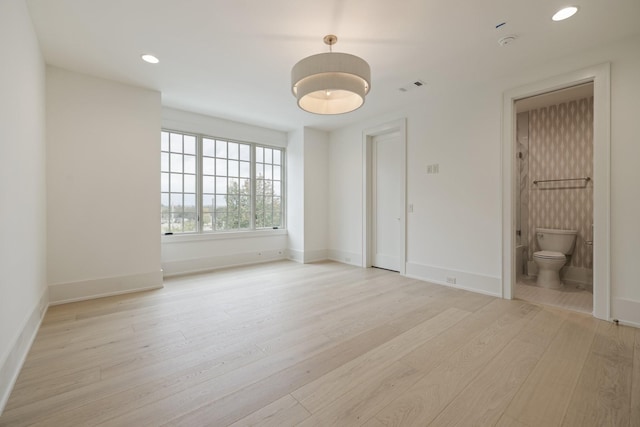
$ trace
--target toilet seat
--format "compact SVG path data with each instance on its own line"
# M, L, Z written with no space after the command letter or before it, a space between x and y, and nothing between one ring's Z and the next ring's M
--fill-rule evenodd
M566 258L564 254L560 252L551 251L547 251L543 250L543 251L534 252L533 257L536 258L540 259L557 260L565 260Z

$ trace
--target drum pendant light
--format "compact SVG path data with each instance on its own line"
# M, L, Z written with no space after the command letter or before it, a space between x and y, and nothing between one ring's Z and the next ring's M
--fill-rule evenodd
M354 55L343 53L334 53L331 48L337 41L337 37L333 35L324 36L324 41L330 48L329 52L310 56L299 61L293 68L291 74L292 91L300 108L311 113L327 115L342 114L356 110L364 104L365 98L370 89L370 68L367 62Z

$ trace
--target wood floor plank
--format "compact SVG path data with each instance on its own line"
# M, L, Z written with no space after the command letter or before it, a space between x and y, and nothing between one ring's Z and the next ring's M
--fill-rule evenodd
M418 371L399 362L395 362L378 371L373 371L369 377L358 383L352 388L328 405L317 411L310 417L299 423L301 427L315 426L319 427L330 426L360 426L370 419L378 412L379 408L387 404L419 380L423 375Z
M553 341L531 374L527 379L507 408L505 412L509 417L527 425L560 426L565 413L571 396L590 350L598 322L592 316L571 313L567 318Z
M483 368L479 374L435 419L430 425L435 426L447 426L494 425L501 417L505 409L545 352L565 320L567 313L548 310L542 310L524 327L520 333L516 336Z
M635 331L630 328L610 323L600 322L597 326L596 332L591 349L571 398L562 426L608 426L625 427L630 425L630 403L634 340ZM635 420L636 425L639 420Z
M61 377L57 377L49 380L43 380L28 382L20 382L19 387L15 387L12 394L12 398L4 409L8 411L27 405L35 400L42 400L68 392L87 385L96 383L100 380L101 374L100 368L96 367L78 371Z
M308 383L291 394L307 409L313 413L337 399L341 399L343 395L363 381L373 373L378 372L395 362L418 346L431 339L466 317L470 313L454 308L450 308L391 340L334 370L312 382Z
M400 358L403 362L426 373L430 372L431 370L445 361L457 350L481 333L494 322L509 311L515 310L514 305L507 301L495 299L493 301L474 313L452 326L440 335L427 342L422 343L413 350Z
M280 399L239 420L231 425L231 427L250 427L254 426L267 427L277 427L296 426L311 415L299 402L290 395L286 395Z
M220 379L216 379L215 384L211 382L203 383L111 420L104 426L135 425L158 425L167 420L172 420L167 424L172 426L215 425L228 425L271 403L308 382L314 380L339 366L381 344L397 333L392 327L384 326L366 332L346 341L323 347L320 351L308 352L303 355L286 355L271 366L264 361L247 367L237 374L231 383L239 385L238 376L247 386L233 390L229 389L218 391Z
M244 383L273 370L281 369L289 364L291 360L306 354L314 354L330 346L329 340L319 338L308 342L298 348L290 349L289 354L279 354L269 358L255 347L251 349L247 348L245 353L233 354L226 354L221 358L212 360L183 371L115 393L106 396L88 405L57 413L43 421L43 426L52 421L60 425L81 425L89 423L103 423L107 425L157 425L172 417L167 415L189 410L195 404L209 396L223 397L242 388ZM129 421L141 413L145 415L137 422ZM252 364L260 360L261 364Z
M384 427L384 426L380 421L375 418L370 418L364 425L363 423L363 427Z
M480 335L457 351L436 369L431 371L408 391L382 409L376 416L383 424L396 426L409 425L427 425L477 376L478 372L506 346L541 309L528 304L522 304L517 311L508 312L493 324Z
M385 425L491 425L519 427L566 425L640 426L640 333L630 328L521 301L508 301L408 278L385 270L360 268L333 262L308 264L281 261L166 279L163 289L54 306L49 308L0 420L0 427L46 426L245 425L363 425L369 427Z
M49 426L53 425L68 426L97 424L101 419L107 419L115 416L128 408L135 408L149 401L154 401L163 396L169 395L211 378L221 377L265 356L255 345L243 348L235 349L194 365L190 364L181 369L167 371L165 366L154 366L131 375L126 375L103 381L24 406L12 411L7 411L0 419L0 427L5 419L8 426Z
M514 418L513 418L506 414L503 414L499 420L494 427L536 427L543 426L538 424L534 425L526 424Z

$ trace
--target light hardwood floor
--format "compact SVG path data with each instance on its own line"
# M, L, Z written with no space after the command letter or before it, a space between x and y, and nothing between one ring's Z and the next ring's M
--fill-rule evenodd
M541 287L535 284L535 278L529 278L523 277L516 282L514 298L536 303L591 314L593 311L593 292L586 290L576 283L566 282L561 289L550 289Z
M632 427L640 425L640 330L597 320L590 316L516 300L508 301L409 279L387 271L356 268L330 262L306 265L279 262L166 280L165 289L50 307L0 422L0 426L229 426L337 426L548 426L601 426Z

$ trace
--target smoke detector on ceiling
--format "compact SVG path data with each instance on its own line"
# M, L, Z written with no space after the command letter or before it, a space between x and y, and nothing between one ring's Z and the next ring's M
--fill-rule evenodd
M510 35L503 37L498 40L498 44L501 46L505 46L513 42L517 39L517 36L515 35Z

